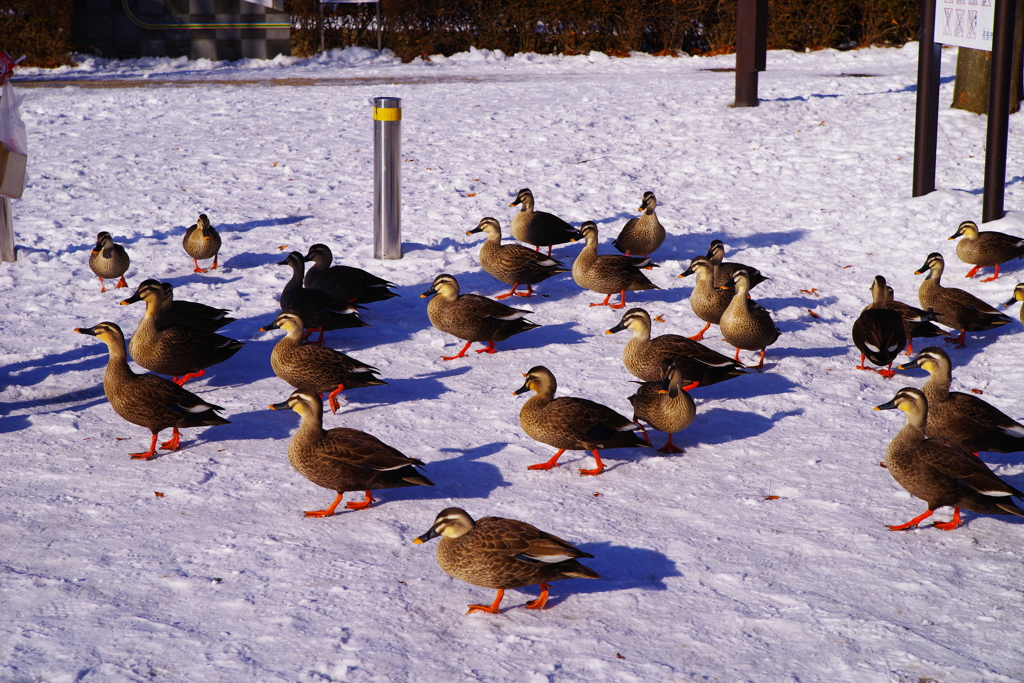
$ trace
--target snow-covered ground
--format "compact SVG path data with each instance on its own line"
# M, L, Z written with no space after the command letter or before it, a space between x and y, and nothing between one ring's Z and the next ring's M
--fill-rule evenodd
M886 276L900 300L915 304L919 268L932 250L947 256L946 285L963 287L993 304L1008 300L1023 268L1015 261L995 283L967 280L949 237L962 219L980 220L986 118L948 109L956 50L945 50L936 193L910 198L917 47L769 54L757 109L732 109L733 58L505 56L484 51L408 64L365 50L335 51L316 58L233 63L89 60L57 71L18 69L18 79L58 82L20 88L30 144L29 187L14 204L19 260L0 266L4 310L0 319L0 681L795 681L1012 681L1024 679L1024 520L968 514L960 530L887 531L924 510L878 464L903 415L871 409L924 377L918 370L889 379L859 370L850 332L876 273ZM560 379L559 394L589 397L628 415L634 386L620 359L627 334L605 335L621 312L587 306L600 298L561 276L539 286L540 297L514 300L542 327L498 344L499 352L444 362L462 343L431 328L420 295L441 271L456 275L465 291L493 295L508 289L478 267L479 235L465 235L484 216L496 216L509 234L510 202L522 186L534 190L538 209L601 226L603 253L649 189L670 232L651 277L662 289L628 297L665 321L654 332L693 334L702 326L687 304L692 281L675 277L716 238L725 241L729 258L755 266L772 278L753 291L784 333L768 351L766 371L696 391L698 418L676 438L686 455L668 457L647 449L606 451L607 472L582 479L589 455L568 452L556 471L526 470L554 453L518 427L520 372L543 363ZM289 270L274 263L317 242L328 243L340 263L357 265L396 282L402 297L369 306L364 329L327 333L328 343L380 368L389 385L345 392L342 410L325 424L363 429L424 462L436 486L381 491L373 508L315 520L301 516L334 498L293 471L284 455L298 416L266 409L291 393L268 364L279 333L258 331L272 320ZM72 330L110 319L131 333L143 310L117 305L131 290L101 292L86 262L98 231L108 230L131 252L130 286L150 277L173 282L178 297L231 309L239 320L221 331L248 345L187 387L224 408L231 425L184 431L183 448L145 462L127 458L149 443L148 431L116 416L102 393L105 346ZM604 580L555 582L547 611L523 610L536 588L508 592L502 615L465 614L466 604L491 601L494 592L451 579L436 566L433 544L411 544L447 506L527 521L581 546ZM372 259L372 96L403 98L403 260ZM1011 416L1024 417L1024 335L1016 322L952 352L955 389L976 389ZM203 211L224 236L220 270L195 275L180 238ZM1006 208L1022 208L1024 122L1012 116ZM984 453L996 473L1024 488L1024 458ZM1024 214L1012 213L994 228L1024 234ZM570 264L580 246L556 247L555 256ZM731 354L715 327L705 343Z

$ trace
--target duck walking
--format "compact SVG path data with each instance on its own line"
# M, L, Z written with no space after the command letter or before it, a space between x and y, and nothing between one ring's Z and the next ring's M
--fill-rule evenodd
M260 328L260 332L281 329L287 333L275 346L271 356L271 365L276 375L296 389L312 391L318 394L329 393L328 399L332 413L336 413L340 407L336 397L341 392L348 389L384 385L388 383L378 378L379 370L338 351L322 345L301 344L304 327L301 317L291 312L283 312L271 323Z
M907 356L913 353L913 339L920 338L948 337L948 333L934 324L937 314L933 311L920 309L894 299L894 292L893 287L886 285L886 292L885 307L898 312L903 320L905 334L907 338L907 345L904 352Z
M876 275L871 285L872 303L865 307L853 325L852 338L856 347L861 353L861 361L856 369L873 370L864 364L865 357L877 366L888 366L885 370L877 370L883 377L890 378L896 375L891 366L894 360L907 344L907 340L903 317L896 311L886 307L887 285L884 276Z
M357 310L359 305L340 300L323 290L305 288L303 282L305 271L305 259L298 251L292 251L279 265L286 265L292 267L292 276L285 286L279 298L279 303L282 310L296 312L308 327L304 334L303 341L314 332L319 332L319 339L313 343L322 344L325 331L363 327L370 326L359 317Z
M204 376L206 368L230 359L245 343L217 334L179 325L168 326L163 324L161 309L164 299L164 289L157 281L150 280L140 286L132 296L122 301L120 305L127 305L144 300L146 307L145 312L130 340L129 349L133 360L146 369L159 374L171 375L176 383L183 385L190 379Z
M963 348L967 331L982 331L992 329L1012 322L1011 318L1001 313L985 302L962 289L943 287L941 281L944 268L944 259L940 253L929 254L923 266L914 273L919 274L928 272L919 289L918 296L922 308L935 310L937 323L960 330L960 336L947 339L947 343L957 343L956 348Z
M641 308L633 308L625 313L618 324L606 331L606 335L629 329L633 332L623 349L623 364L629 372L644 382L661 382L663 378L663 362L670 361L675 365L683 380L683 389L687 391L698 386L706 386L747 374L739 363L685 336L669 334L651 338L652 321L648 312Z
M679 367L670 358L662 362L662 379L658 382L646 382L641 384L635 394L628 398L634 409L633 421L638 423L642 419L654 428L668 435L667 443L657 451L668 454L683 453L683 449L673 445L673 435L691 424L696 414L696 407L693 400L685 389L683 375ZM645 430L644 437L650 443Z
M750 289L769 279L757 269L737 262L724 262L725 248L722 241L716 239L711 242L706 257L713 265L714 278L713 282L715 286L731 284L733 276L737 270L746 270L750 279Z
M222 243L220 235L212 226L207 215L203 213L198 216L197 222L188 228L183 239L183 248L188 255L193 258L195 267L193 273L206 273L209 269L200 268L197 260L213 258L211 269L218 269L218 253Z
M487 239L481 247L479 260L483 269L501 282L512 285L512 289L507 293L496 296L495 299L501 300L514 295L528 297L533 294L532 286L558 274L570 271L560 262L515 243L501 244L501 228L497 220L491 217L484 217L474 229L467 231L466 235L482 232L486 233ZM517 293L516 288L524 284L527 288L526 293Z
M305 274L303 283L305 288L322 290L340 301L355 304L365 304L383 301L400 295L390 289L396 284L356 267L341 265L333 265L333 253L327 245L318 243L310 246L303 261L314 263Z
M962 221L949 240L963 238L956 244L956 253L962 262L975 265L964 277L970 278L975 276L980 268L994 266L994 275L981 281L988 282L998 278L1001 264L1013 259L1024 257L1024 239L996 231L979 231L977 224L973 221Z
M484 297L472 294L461 294L457 280L449 274L441 274L435 278L430 289L422 294L423 298L433 296L427 307L428 316L434 328L467 341L465 345L455 356L441 358L447 361L463 357L473 342L487 342L488 346L476 352L492 354L496 352L495 342L504 341L513 335L540 327L523 317L531 312L521 309L516 309Z
M640 217L630 219L621 230L617 238L612 242L612 246L627 256L648 256L659 248L666 238L666 230L657 217L655 211L657 200L653 192L648 191L644 193L641 204L638 210L642 212Z
M101 293L106 292L104 279L110 279L119 278L115 288L124 288L128 286L123 276L130 265L130 259L125 249L121 246L115 243L110 233L104 231L98 233L96 245L91 252L89 260L89 267L101 283Z
M467 614L480 611L497 615L506 590L537 584L540 589L540 597L525 604L527 609L544 609L549 595L549 582L572 578L601 579L597 572L579 563L576 559L594 557L562 539L521 521L497 517L485 517L475 521L463 509L452 507L441 511L428 531L414 540L417 545L441 536L436 555L439 566L450 576L474 585L497 590L496 598L491 605L471 604Z
M538 252L542 246L548 247L548 256L550 256L553 245L566 243L574 241L579 237L578 231L562 219L552 214L534 210L535 201L532 191L528 188L523 188L517 194L517 198L508 206L513 207L521 205L520 209L514 216L511 222L511 233L518 241L535 246Z
M937 347L928 347L920 352L915 359L900 366L900 369L921 368L929 373L929 379L921 388L928 401L928 419L925 435L929 438L960 445L974 452L985 451L1004 453L1024 451L1024 426L1011 418L987 402L971 394L949 391L952 382L951 361L946 352Z
M348 428L336 428L326 431L322 429L323 407L319 394L313 391L299 390L292 393L286 401L268 406L274 410L293 410L301 416L301 424L288 445L288 461L298 472L317 485L338 492L335 501L325 509L305 512L305 517L327 517L332 515L347 491L365 491L365 500L347 503L345 508L355 510L368 508L376 501L371 492L375 490L408 487L417 485L434 486L432 481L416 470L425 466L421 460L408 457L368 433Z
M763 367L766 348L775 342L780 335L780 331L771 317L770 313L747 296L749 288L749 279L746 271L740 270L734 274L734 286L735 292L729 305L721 317L720 326L725 341L736 347L735 360L739 361L739 350L760 351L759 364L753 368L759 370ZM728 286L723 286L721 291L728 291Z
M889 530L898 531L915 527L940 507L949 506L955 508L951 522L933 524L943 530L953 530L961 524L960 510L964 509L981 514L1010 514L1024 517L1024 511L1013 502L1012 497L1024 498L1024 493L1000 479L979 459L962 447L925 437L928 414L928 401L923 392L912 388L902 388L892 400L874 408L878 410L899 409L906 413L906 424L888 446L884 463L894 479L913 496L926 501L928 510L903 525L890 525Z
M572 268L573 279L581 288L607 295L602 303L591 303L590 306L608 306L616 310L625 306L627 291L638 291L661 288L651 282L640 269L657 266L648 258L617 255L597 255L598 229L594 221L585 221L580 230L586 244L577 257ZM609 304L610 297L617 292L621 296L618 304Z
M92 328L75 328L76 332L96 337L107 345L109 356L104 378L104 392L115 412L130 423L148 428L151 432L151 443L147 452L130 454L132 459L150 459L156 452L159 432L169 427L173 428L172 438L159 447L175 451L180 445L180 429L228 424L230 422L216 413L225 409L205 401L177 384L157 375L134 373L128 364L123 331L113 322L102 322Z
M690 275L696 275L696 281L689 297L689 301L692 311L707 324L698 333L689 339L700 342L712 324L720 324L722 316L732 300L734 291L733 279L720 285L715 285L715 272L713 264L709 258L702 256L698 256L692 259L687 269L677 277L684 278Z
M548 470L556 467L559 457L567 450L589 450L597 461L595 469L580 469L580 475L599 475L605 468L598 449L641 447L649 445L634 432L641 427L608 407L586 399L571 397L553 398L558 386L554 376L545 366L536 366L523 374L526 378L524 385L512 394L517 395L530 391L537 392L523 405L519 416L521 427L532 439L559 449L549 461L529 466L530 470Z

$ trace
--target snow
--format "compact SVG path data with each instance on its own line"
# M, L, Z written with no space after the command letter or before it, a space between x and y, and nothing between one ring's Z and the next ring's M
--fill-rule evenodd
M302 59L234 62L84 59L78 67L17 71L29 135L29 186L14 206L19 260L2 266L0 469L0 680L9 681L821 681L1010 681L1024 679L1022 521L968 513L960 530L887 531L924 511L878 464L903 415L871 410L925 375L913 370L890 380L859 370L849 331L881 273L904 302L915 303L919 268L932 250L946 255L946 282L1000 305L1009 298L1023 267L1012 262L996 282L969 281L948 237L964 219L980 220L986 119L949 108L956 50L944 50L936 192L911 199L917 45L902 48L769 54L757 109L734 109L728 56L704 58L508 55L484 50L403 64L388 53L353 48ZM725 241L728 259L748 263L771 277L752 294L777 320L783 336L767 352L766 371L695 391L697 419L675 439L686 455L666 456L647 449L605 451L606 471L596 478L577 475L594 461L584 452L567 453L555 471L527 471L554 451L524 435L518 424L520 373L542 363L557 375L560 395L586 396L630 416L631 377L620 361L627 334L605 335L622 312L587 305L601 299L561 275L539 286L540 297L512 300L542 327L498 344L499 352L444 362L463 343L430 327L421 295L439 272L455 274L465 291L493 296L508 289L478 267L479 235L465 235L484 215L497 217L509 238L510 202L521 187L531 187L540 210L600 225L602 254L649 189L670 232L651 277L663 290L630 294L628 301L664 318L654 333L694 334L702 325L687 304L692 281L675 277L716 238ZM271 371L268 356L281 333L258 331L273 319L289 269L274 264L318 241L330 244L338 261L396 281L401 297L368 306L368 328L327 333L327 343L379 368L390 385L350 391L325 425L363 429L424 462L436 486L381 491L373 508L315 520L301 516L334 498L293 471L284 454L299 416L266 409L291 392ZM72 330L110 319L130 333L143 311L116 305L133 290L101 292L86 260L100 230L110 231L131 253L130 286L148 277L171 281L178 297L230 309L238 320L221 331L248 345L187 387L224 408L231 425L184 431L182 448L146 462L127 458L149 442L147 431L116 416L102 393L105 346ZM557 582L546 611L523 610L537 588L508 591L501 615L465 614L467 604L492 601L494 593L450 578L435 565L433 544L412 544L448 506L527 521L596 555L586 563L605 578ZM371 97L403 98L403 260L373 260ZM1020 419L1024 335L1017 324L975 335L953 355L955 390L980 389L995 406ZM180 238L203 211L223 236L220 270L195 275ZM1006 207L1021 208L1024 132L1019 114L1011 117ZM1017 454L982 454L1000 477L1024 488L1024 462ZM1024 233L1024 213L1013 212L987 229ZM733 352L714 327L704 341L721 352ZM556 247L555 257L571 264L578 244Z

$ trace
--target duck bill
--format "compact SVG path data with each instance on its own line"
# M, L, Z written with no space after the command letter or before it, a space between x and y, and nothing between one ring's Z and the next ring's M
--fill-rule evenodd
M274 410L290 410L290 405L287 400L280 403L268 405L269 409Z
M126 299L121 301L119 305L129 305L137 302L142 301L142 298L137 290L133 295Z
M1007 307L1012 305L1017 301L1016 296L1012 297L1002 305L1005 307Z
M467 235L478 233L483 231L483 229L478 226L479 227L477 227L466 232Z
M691 268L687 268L687 269L677 277L682 278L684 278L690 275L694 274L695 271Z
M895 402L895 398L884 404L877 406L875 406L874 410L884 410L897 409L897 406Z
M627 327L620 322L611 328L606 331L606 334L612 334L628 329Z
M913 360L909 361L896 367L901 370L922 368L918 362L918 358Z
M94 328L74 328L75 332L92 336L98 336Z
M412 541L416 544L421 544L434 538L441 535L433 528L432 528Z
M518 206L521 202L521 200L518 196L513 202L508 205L511 207Z
M958 230L955 234L947 238L948 240L952 240L956 239L961 236L961 234Z
M421 298L426 298L434 295L437 294L437 290L435 288L431 287L428 291L425 292L420 295Z
M927 272L927 276L926 279L930 279L931 275L931 272L927 262L914 272L917 274L923 274Z
M259 328L260 331L268 331L277 329L281 329L280 328L276 321Z
M513 395L517 396L527 392L531 390L528 385L528 382L521 387L513 392Z

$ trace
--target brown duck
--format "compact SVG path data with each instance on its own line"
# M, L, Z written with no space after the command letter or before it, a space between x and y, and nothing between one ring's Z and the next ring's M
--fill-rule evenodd
M105 231L98 234L96 244L90 255L89 262L90 269L97 277L101 283L101 293L106 291L103 279L110 279L119 278L115 288L124 288L128 286L123 276L130 266L130 259L125 249L121 246L115 243L110 233Z
M698 333L690 338L695 341L701 341L704 335L712 324L720 324L721 318L733 298L734 288L732 279L721 285L715 285L715 270L711 260L703 256L699 256L692 259L688 268L677 277L684 278L690 275L696 275L696 281L689 297L689 301L692 311L707 324Z
M904 353L908 355L913 352L913 338L923 338L947 337L949 333L935 325L936 315L934 311L920 309L894 299L894 291L892 287L887 285L885 307L898 312L903 320L905 333L907 338L907 346Z
M567 450L590 450L596 461L595 469L580 469L580 475L599 475L605 468L599 454L599 449L639 447L649 445L634 433L640 426L610 408L586 399L571 397L553 398L558 385L554 376L545 366L536 366L527 373L524 385L513 393L517 395L530 391L537 392L522 407L519 417L522 428L532 439L559 449L549 461L529 466L530 470L547 470L557 466L558 459Z
M314 263L305 274L303 283L305 288L322 290L342 302L357 304L364 304L383 301L400 295L390 289L396 284L356 267L341 265L333 265L333 254L328 246L320 243L310 246L303 260Z
M944 268L944 260L941 254L932 252L926 259L925 264L914 273L919 274L928 272L919 289L918 296L922 308L934 310L936 314L936 322L961 331L959 337L946 339L948 343L957 342L956 348L963 348L966 332L988 330L1013 322L1010 318L975 296L961 289L942 287L941 280Z
M586 242L573 264L572 271L573 278L577 285L585 289L607 295L602 303L590 303L590 306L609 306L609 308L624 308L627 291L638 291L661 288L651 282L644 274L641 269L657 266L647 258L618 255L598 255L597 249L599 236L596 224L592 221L587 221L582 224L580 231ZM617 292L621 296L618 304L609 304L610 297Z
M1024 239L995 231L979 231L975 221L963 221L949 240L963 238L956 244L956 253L962 262L975 265L965 276L969 278L974 277L980 268L994 266L994 276L982 280L982 282L992 281L998 278L1000 265L1012 259L1024 257Z
M698 386L705 386L747 374L737 362L685 336L669 334L651 338L652 321L647 311L641 308L633 308L626 312L618 324L606 331L607 335L628 329L634 333L623 349L623 363L629 372L644 382L661 382L663 377L662 366L664 361L669 360L675 364L683 379L684 390L689 390Z
M307 338L314 332L319 332L319 338L315 343L323 343L323 336L326 331L370 326L358 316L357 310L358 304L342 301L323 290L305 288L303 282L305 270L305 259L298 251L292 251L279 265L286 265L292 267L292 276L282 291L278 301L282 311L291 311L297 313L308 327L303 339Z
M466 235L482 232L486 233L487 239L481 247L479 260L483 269L498 280L513 286L508 293L497 295L495 299L501 300L513 295L528 297L533 293L532 286L558 274L570 271L561 262L515 243L501 244L501 228L497 220L491 217L483 217L475 229L467 231ZM519 285L525 285L527 289L526 293L515 293Z
M888 526L891 531L903 530L915 527L940 507L949 506L955 508L951 522L933 524L943 530L955 530L961 523L960 508L981 514L1010 514L1024 517L1024 511L1013 502L1012 497L1024 498L1024 493L1000 479L982 461L960 446L925 437L928 414L928 402L923 392L912 388L903 388L888 403L876 406L876 410L899 409L906 413L907 423L887 447L885 459L886 468L895 480L912 495L927 502L928 510L904 524Z
M218 253L222 243L220 235L212 226L207 215L204 213L199 215L197 222L188 228L183 239L183 248L188 255L193 258L195 267L193 272L200 273L208 272L208 269L204 269L199 266L198 261L213 258L211 269L218 269Z
M377 376L379 370L338 351L322 345L301 344L305 324L297 314L283 311L272 323L260 328L261 332L280 328L287 333L275 346L271 356L271 365L276 375L297 389L310 391L320 394L329 392L328 398L332 413L337 413L339 406L336 396L343 390L388 384Z
M746 271L740 270L733 275L735 293L729 305L721 317L720 327L724 340L736 348L735 360L739 361L740 350L760 350L759 363L753 368L759 370L763 367L766 348L777 341L781 333L768 311L749 298L749 278ZM727 285L719 291L730 291Z
M631 219L624 225L616 239L612 242L612 246L627 256L648 256L660 247L666 236L666 230L658 219L655 211L657 200L653 192L648 191L644 193L641 204L638 210L642 212L641 216Z
M871 285L872 303L865 307L853 324L852 333L852 340L861 354L861 361L856 369L873 370L864 364L865 357L877 366L888 366L885 370L877 370L883 377L890 378L896 373L892 370L892 363L908 343L903 318L899 312L886 307L887 288L884 276L876 275Z
M497 517L487 517L474 521L463 509L451 507L441 511L428 531L414 540L418 545L441 535L437 550L437 563L450 576L474 585L497 590L496 598L491 605L471 604L467 615L478 611L497 614L506 590L537 584L541 590L538 598L525 604L528 609L544 609L549 593L549 582L572 578L601 579L599 574L578 562L576 558L594 558L591 554L582 551L566 541L521 521Z
M286 401L268 406L274 410L293 410L301 416L302 420L288 447L289 462L298 472L317 485L337 492L337 497L327 509L305 512L305 517L326 517L332 515L347 491L365 491L365 500L346 504L346 509L366 509L375 501L372 490L407 487L420 485L433 486L433 482L418 472L416 468L425 466L421 460L407 457L370 434L355 429L337 428L325 432L322 427L323 407L319 394L306 390L297 390Z
M737 262L724 262L725 248L722 240L716 240L711 241L706 257L711 263L714 269L714 285L719 286L731 284L733 276L737 270L746 270L750 278L750 289L769 279L757 269Z
M519 191L515 200L508 205L512 207L521 205L520 209L514 216L511 222L511 233L518 241L535 246L538 252L543 245L547 247L549 257L553 245L566 243L574 241L579 237L578 231L562 219L550 213L534 210L535 200L532 192L528 187Z
M216 413L224 408L207 402L173 382L153 374L135 374L128 364L123 331L113 322L103 322L91 328L75 328L76 332L97 337L107 345L109 356L104 378L104 391L114 411L128 422L148 428L151 432L151 442L148 452L130 454L132 459L149 459L156 453L158 433L167 428L173 428L172 438L160 445L162 449L175 450L181 445L179 429L228 424L230 422Z
M638 423L642 419L655 429L664 432L668 435L667 443L657 451L667 454L684 453L682 449L673 444L673 434L681 431L691 424L696 414L695 403L683 386L683 375L676 363L669 359L662 361L662 379L658 382L644 382L629 400L634 409L633 421ZM645 429L644 438L650 443Z

